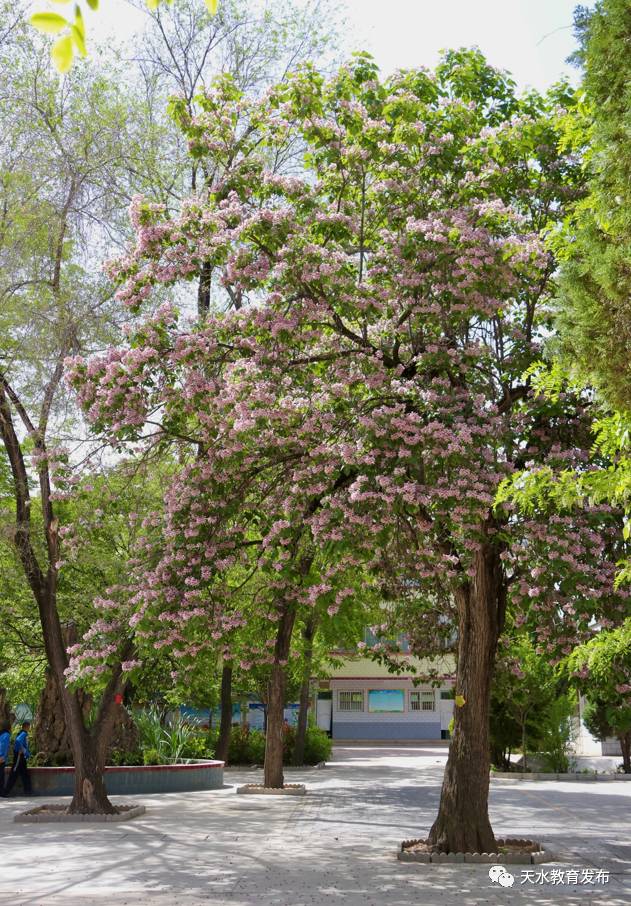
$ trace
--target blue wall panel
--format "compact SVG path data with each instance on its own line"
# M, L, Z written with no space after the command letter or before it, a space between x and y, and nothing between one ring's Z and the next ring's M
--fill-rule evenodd
M441 736L440 721L433 722L373 721L341 721L333 718L332 735L333 739L355 740L407 740L426 739L439 740Z

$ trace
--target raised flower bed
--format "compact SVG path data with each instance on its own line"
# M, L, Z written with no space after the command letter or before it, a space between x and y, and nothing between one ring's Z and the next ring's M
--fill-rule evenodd
M200 791L221 788L223 784L224 761L198 759L163 765L117 766L106 766L105 771L105 783L108 795L129 795ZM34 795L43 796L73 795L74 790L74 767L35 767L30 769L30 773ZM14 793L18 796L22 795L21 787L16 787Z

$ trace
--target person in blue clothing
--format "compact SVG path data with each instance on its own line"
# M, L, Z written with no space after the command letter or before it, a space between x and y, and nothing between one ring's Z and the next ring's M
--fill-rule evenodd
M2 796L4 792L5 780L5 771L9 757L10 739L10 725L7 721L0 723L0 796Z
M13 760L7 784L5 789L4 796L8 796L19 776L22 782L25 795L30 795L31 791L31 782L28 770L28 760L30 756L30 752L28 744L28 732L30 728L30 721L25 721L22 725L21 730L15 738L13 750Z

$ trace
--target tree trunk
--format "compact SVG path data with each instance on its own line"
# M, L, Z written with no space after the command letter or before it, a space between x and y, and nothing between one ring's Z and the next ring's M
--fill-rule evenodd
M45 683L41 693L37 708L33 730L34 747L40 758L40 763L51 765L73 765L72 747L67 729L61 691L51 667L47 666L45 673ZM77 642L76 624L70 623L62 626L63 643L66 649ZM92 703L91 696L79 689L76 693L84 719L87 723Z
M278 626L275 648L275 657L268 686L267 705L267 720L264 769L264 787L282 788L284 784L283 765L283 717L286 689L286 668L296 610L292 604L285 604Z
M111 737L116 711L116 701L121 692L121 660L113 669L105 690L93 732L88 732L80 697L66 686L67 653L57 603L57 592L59 548L59 524L54 512L45 439L46 427L55 392L63 376L63 361L69 349L59 356L52 376L46 387L38 427L34 426L18 396L10 386L4 374L0 371L0 436L10 463L14 486L15 518L14 542L25 576L37 605L48 664L59 691L76 771L75 795L69 811L113 813L114 809L107 799L102 774L108 744ZM34 442L34 449L41 457L38 471L45 557L41 562L32 535L29 477L20 441L13 421L12 404ZM53 279L53 290L58 291L65 226L65 220L57 241L58 252ZM126 658L134 646L127 640L119 653ZM65 204L68 211L72 200L72 193ZM77 191L73 181L71 192Z
M454 731L444 777L438 815L428 837L429 844L441 852L496 852L495 839L488 815L490 690L498 633L502 629L505 607L505 595L498 549L487 541L474 556L475 577L458 589L455 596L459 614L459 632ZM459 695L465 702L458 705Z
M229 750L232 722L232 663L224 663L222 669L220 700L220 710L221 708L219 733L215 756L216 759L227 762Z
M99 760L96 741L85 730L83 734L83 741L75 758L75 785L73 798L67 812L71 814L112 814L116 812L116 808L112 805L108 798L103 776L104 765Z
M33 742L41 763L53 766L58 765L71 765L73 761L71 742L67 731L61 693L57 682L51 670L47 667L45 675L45 684L39 699L33 731ZM77 694L84 717L87 721L91 704L90 696L78 690Z
M626 732L628 733L622 734L618 737L620 742L623 760L623 769L624 773L631 774L631 731Z
M201 324L206 318L210 308L210 300L212 273L212 267L210 261L207 260L203 262L199 278L197 306L198 310L198 320Z
M527 769L527 763L526 732L526 724L524 719L521 729L522 731L521 735L522 739L522 770L525 772Z
M316 625L315 616L311 615L303 630L304 647L303 674L300 692L298 720L297 724L293 757L293 764L297 766L304 764L304 757L309 705L309 698L313 649L313 640L315 635Z
M12 724L12 714L10 705L7 698L5 687L0 687L0 724L5 723Z

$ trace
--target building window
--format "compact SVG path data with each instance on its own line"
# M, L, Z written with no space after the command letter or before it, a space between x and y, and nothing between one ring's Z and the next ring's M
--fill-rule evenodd
M435 711L435 696L433 690L422 690L418 691L410 691L410 711Z
M364 711L364 695L363 691L338 691L338 711Z

